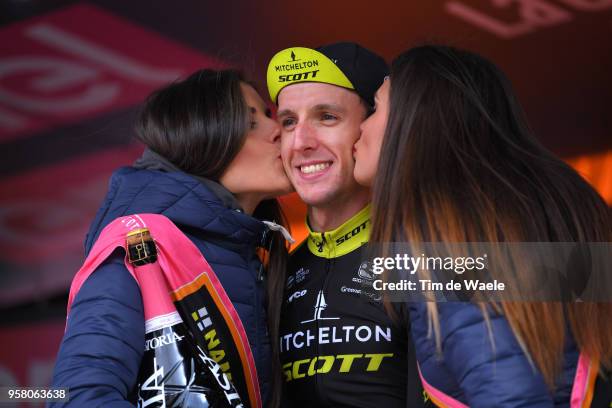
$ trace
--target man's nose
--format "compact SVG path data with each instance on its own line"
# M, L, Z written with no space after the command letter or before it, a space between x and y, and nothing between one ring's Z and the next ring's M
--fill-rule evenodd
M294 130L294 149L303 151L316 148L318 144L315 130L306 122L297 124Z

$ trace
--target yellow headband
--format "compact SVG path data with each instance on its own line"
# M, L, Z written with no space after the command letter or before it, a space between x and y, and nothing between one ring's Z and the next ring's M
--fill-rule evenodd
M353 85L346 76L336 65L333 61L323 54L313 49L302 47L293 47L281 51L274 55L268 66L267 75L267 84L271 100L276 104L278 95L283 88L294 83L305 82L315 82L326 83L335 85L353 90L355 89Z

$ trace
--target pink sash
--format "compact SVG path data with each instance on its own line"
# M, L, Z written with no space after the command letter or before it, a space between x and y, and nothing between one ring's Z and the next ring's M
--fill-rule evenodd
M183 321L187 324L195 339L201 344L210 344L211 333L215 336L213 340L224 342L223 354L227 356L227 360L218 362L224 372L234 383L239 391L246 389L246 395L241 394L242 398L250 401L250 406L260 408L262 405L256 369L251 349L242 323L233 305L212 269L195 245L166 217L156 214L141 214L118 218L104 228L80 270L76 274L71 286L68 303L68 313L76 295L85 281L116 248L126 246L126 234L137 229L148 228L154 240L157 250L157 262L135 267L125 259L125 266L139 284L143 299L145 322L157 321L176 314L178 308ZM207 302L208 308L201 306L202 298Z

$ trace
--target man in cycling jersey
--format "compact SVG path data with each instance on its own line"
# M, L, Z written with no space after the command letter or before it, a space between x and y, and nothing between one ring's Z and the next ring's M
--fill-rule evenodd
M371 227L369 212L370 191L356 182L353 176L353 146L360 134L360 124L373 110L375 93L389 71L387 65L381 57L355 43L336 43L315 49L296 47L286 49L274 55L268 67L267 82L271 98L278 106L278 119L282 126L281 149L285 169L298 194L308 206L307 225L309 234L305 241L292 253L288 268L280 325L280 358L285 380L284 397L288 406L412 407L423 405L423 398L406 316L401 309L393 320L385 311L381 298L371 287L373 276L365 260L365 248Z

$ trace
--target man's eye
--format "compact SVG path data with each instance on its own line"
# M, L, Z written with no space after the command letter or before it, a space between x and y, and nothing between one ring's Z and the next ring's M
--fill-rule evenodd
M251 120L250 125L251 130L255 129L257 125L257 122L253 121L252 122Z
M334 115L327 113L323 113L321 116L321 120L324 121L331 121L339 119Z
M296 123L295 119L291 118L284 118L281 122L281 124L283 128L288 129L294 127Z

